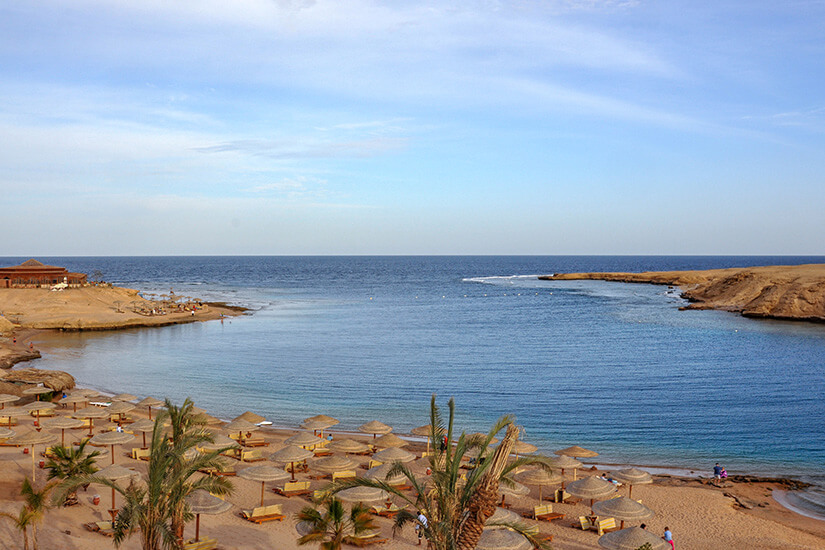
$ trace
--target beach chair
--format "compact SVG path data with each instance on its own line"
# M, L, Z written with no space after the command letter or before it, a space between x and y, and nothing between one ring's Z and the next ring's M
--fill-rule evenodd
M98 522L92 522L83 524L84 528L92 532L95 532L105 536L112 537L114 534L114 530L111 521L100 521Z
M213 538L204 537L197 541L191 540L185 543L183 547L184 550L213 550L217 549L217 540Z
M434 456L434 453L431 451L425 451L421 453L421 458L425 458L427 457Z
M259 524L264 522L273 520L282 521L285 517L282 511L282 505L278 504L261 507L256 507L251 510L240 510L240 516L248 521Z
M540 532L539 525L529 525L525 531L526 533L530 535L535 539L542 542L552 542L553 538L552 534Z
M581 502L581 500L573 497L568 493L562 489L558 489L554 492L553 499L554 502L559 503L577 504Z
M70 428L73 429L84 429L88 430L91 424L91 419L87 418L82 418L84 419L80 419L83 423L83 424L75 428Z
M611 517L596 521L597 522L595 527L600 537L606 533L618 530L615 518Z
M384 544L389 540L386 538L380 538L378 532L374 532L366 535L352 535L344 537L343 542L346 544L361 547L377 544Z
M17 423L16 418L13 417L11 418L7 416L0 416L0 425L5 426L13 425L17 425Z
M379 466L383 464L383 462L371 459L368 464L368 468L366 469L371 469L371 468Z
M298 482L286 482L283 487L273 487L273 491L283 496L288 497L312 494L309 481L302 481Z
M45 410L40 410L38 415L38 411L30 411L30 415L33 417L37 417L39 416L40 418L47 417L54 417L55 415L55 411L51 409L43 409Z
M269 443L265 441L262 437L256 437L252 438L246 438L241 441L241 444L246 447L262 447L269 446Z
M321 457L330 456L334 453L331 451L320 446L313 446L315 447L312 449L312 453L313 451L315 457Z
M585 516L579 516L579 524L574 523L571 525L575 527L580 525L581 529L585 531L589 530L594 526L591 522L589 517Z
M241 450L240 460L244 462L254 462L266 460L262 454L260 449L253 449L251 450Z
M356 479L356 472L352 470L346 470L348 471L334 472L332 475L332 481L334 482L338 480L347 479Z
M543 505L539 505L534 507L532 518L536 520L545 521L552 521L558 519L563 519L565 516L565 514L559 513L554 513L552 508L552 504L545 504Z
M135 460L146 460L148 461L151 454L151 449L145 448L147 449L139 448L131 448L131 458Z
M392 518L400 512L402 508L399 507L393 503L389 507L380 505L371 507L370 512L374 515L383 517Z

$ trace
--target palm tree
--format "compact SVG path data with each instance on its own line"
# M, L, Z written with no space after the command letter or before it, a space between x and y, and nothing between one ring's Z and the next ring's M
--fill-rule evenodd
M186 504L186 497L198 488L217 494L227 494L231 489L231 484L225 478L206 476L195 478L194 474L200 469L211 467L220 469L222 465L217 458L225 449L202 454L195 451L200 444L212 441L212 437L193 416L191 402L188 398L180 408L166 400L167 409L157 415L152 435L151 449L145 483L138 484L132 481L125 489L107 479L91 476L81 476L68 480L63 486L63 491L68 491L82 484L92 482L112 487L123 496L124 503L114 523L114 543L117 548L136 531L140 530L143 550L178 549L183 547L183 525L193 517ZM168 419L172 425L171 440L165 436L164 425Z
M49 493L56 483L48 483L38 491L36 490L27 477L23 480L21 492L25 502L23 507L28 517L28 523L31 527L32 535L33 550L38 550L36 525L42 520L48 505ZM21 511L19 518L23 518L23 511Z
M432 475L428 486L420 482L404 464L396 463L387 476L403 474L413 489L413 497L384 482L362 478L335 483L327 489L332 493L354 486L378 487L406 502L425 515L428 520L426 528L421 527L430 545L436 550L473 550L478 543L487 519L495 512L500 484L512 484L509 474L525 465L534 464L549 470L547 459L539 456L524 457L508 462L508 457L520 434L511 416L504 416L496 422L485 437L475 438L460 434L454 445L435 445L433 454L429 458ZM433 394L430 410L430 436L434 442L444 436L447 442L454 441L454 400L450 398L448 422L445 426ZM460 466L465 455L469 450L477 450L476 467L462 480ZM522 522L505 525L520 533L537 547L546 548L547 544L534 538ZM406 524L417 522L417 513L403 510L396 515L394 529L398 530ZM502 430L506 432L495 451L488 450L493 437Z
M332 496L323 501L324 509L324 514L310 505L305 507L295 516L298 521L303 522L309 526L310 531L298 539L299 546L319 541L321 550L340 550L345 538L350 535L358 535L376 528L366 507L359 503L352 506L349 517L346 516L343 504Z
M28 535L28 527L33 524L35 515L25 506L22 506L18 515L16 515L6 512L0 512L0 517L5 517L11 519L14 523L15 528L22 532L23 540L23 550L29 550Z
M90 475L97 471L95 464L96 457L100 455L100 451L96 450L90 453L85 454L85 448L89 440L84 438L77 447L71 446L65 447L61 445L52 447L52 455L44 466L48 471L48 479L59 479L63 480ZM76 489L66 494L63 505L77 504Z

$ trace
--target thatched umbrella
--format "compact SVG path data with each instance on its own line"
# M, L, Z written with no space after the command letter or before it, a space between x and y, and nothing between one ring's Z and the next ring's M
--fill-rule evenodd
M627 497L622 496L617 498L612 498L604 501L598 502L593 505L593 512L598 515L606 517L613 517L621 521L620 529L624 529L624 521L641 521L653 517L654 512L644 505Z
M50 429L61 429L61 446L65 446L65 429L71 429L83 426L83 421L79 419L59 416L58 417L48 418L42 422L42 427Z
M114 446L130 442L134 439L134 435L124 432L111 431L102 433L96 435L90 439L90 444L97 446L103 446L107 445L111 446L111 462L113 465L115 461Z
M488 435L480 432L476 432L467 435L467 441L477 441L481 443L485 441ZM489 445L494 445L500 441L494 437L490 440Z
M314 455L312 452L294 445L289 445L270 455L270 460L281 463L290 463L291 466L292 480L295 481L295 470L294 463L306 460Z
M539 501L543 502L542 489L543 487L553 485L562 481L562 477L558 474L542 469L530 469L521 472L517 475L518 481L531 485L537 485L539 488Z
M602 547L611 550L636 550L646 544L650 545L651 550L666 550L670 548L669 544L665 542L662 538L646 530L639 527L638 526L607 533L598 539L598 544Z
M511 484L500 483L498 490L502 497L500 506L504 506L506 497L507 495L519 497L526 496L529 492L529 488L521 483L515 482Z
M515 454L517 458L520 455L534 453L537 449L537 447L533 445L517 439L510 454Z
M243 432L247 432L247 433L258 430L259 426L248 421L243 419L236 419L226 425L223 429L229 432L238 432L239 436L238 439L241 440L243 439Z
M388 474L393 465L385 463L369 469L364 475L365 478L372 479L379 481L383 481L390 485L402 485L406 483L407 479L405 475L400 473L394 475L388 478Z
M492 516L491 515L484 524L487 525L498 523L518 523L522 522L522 517L517 513L507 509L499 507L496 507L496 509Z
M78 403L86 403L90 400L88 396L80 393L73 393L59 400L60 404L73 404L73 411L76 412Z
M138 397L131 394L125 393L121 393L111 397L112 401L125 401L123 402L133 401L137 399L137 398Z
M154 398L149 395L142 400L137 403L137 406L142 407L147 407L150 421L152 417L152 407L159 407L164 405L164 402Z
M123 419L123 415L135 409L138 405L124 401L114 401L107 409L108 415L118 415L118 425L120 425Z
M121 466L113 464L94 473L93 475L114 482L124 479L133 477L140 478L140 474L136 471L125 468ZM113 520L117 514L117 510L115 507L115 488L111 486L112 496L112 507L110 510Z
M48 393L52 393L54 390L50 388L43 386L36 386L24 389L21 393L24 395L35 395L37 400L42 395Z
M31 431L27 433L16 435L10 438L6 442L7 445L11 445L26 446L30 447L30 453L32 456L32 483L35 479L35 460L34 445L48 445L52 444L57 440L56 435L44 432Z
M7 439L14 436L15 432L12 430L8 428L0 428L0 439Z
M532 550L533 546L524 536L510 529L504 527L493 526L484 529L476 547L477 550Z
M239 448L240 444L239 442L226 436L221 434L213 435L213 441L210 443L205 443L200 445L200 449L207 452L217 451L228 448Z
M399 462L406 463L414 461L417 456L403 449L396 447L390 447L378 452L373 455L373 458L382 462Z
M89 436L91 436L93 432L93 425L94 419L106 418L108 414L106 410L95 406L89 406L73 413L72 416L76 418L85 419L89 419Z
M379 488L362 486L358 486L340 491L335 494L335 497L341 501L355 503L366 502L385 501L389 499L389 494L385 491Z
M631 468L610 473L614 480L615 479L621 482L629 485L629 494L628 496L632 498L632 489L633 485L648 484L652 483L652 477L648 472L635 468Z
M302 422L323 422L328 424L331 426L338 424L339 420L324 414L320 414L315 416L306 418Z
M428 454L430 450L431 440L431 425L425 425L423 426L417 427L411 430L412 435L427 437L427 447L426 451ZM439 433L443 433L442 429Z
M142 448L146 449L146 433L150 433L154 431L155 422L151 420L147 419L142 419L135 422L129 426L129 430L135 432L139 432L142 434L143 442Z
M199 542L199 520L200 514L208 514L213 515L227 512L232 508L232 504L212 495L208 492L204 490L196 490L186 498L187 503L190 511L196 515L195 542Z
M94 397L98 396L99 392L91 389L85 388L79 388L72 391L70 395L76 395L88 397Z
M372 434L374 439L375 439L377 435L386 434L392 432L393 428L377 420L373 420L362 425L358 428L362 433Z
M295 445L301 447L315 446L322 441L319 437L306 431L302 431L288 438L283 442L289 445Z
M346 456L341 456L336 455L332 456L321 458L313 462L312 465L313 469L328 473L332 473L350 470L358 466L358 462Z
M11 407L3 410L3 416L8 418L8 426L11 427L12 418L24 417L29 415L29 411L23 407Z
M565 455L557 457L550 457L547 462L552 466L561 470L562 477L564 474L564 469L574 469L574 481L576 478L576 469L582 467L582 463L571 457ZM564 490L564 479L562 479L562 490Z
M281 468L277 468L272 465L264 465L249 467L236 473L238 476L249 480L261 482L261 506L263 506L264 498L265 483L279 481L286 479L290 476Z
M234 419L235 420L242 419L254 424L257 424L266 421L266 418L250 411L246 411Z
M381 448L400 447L407 446L409 442L400 438L392 433L388 433L381 436L374 440L373 444L377 447Z
M597 452L577 446L572 446L567 448L559 450L553 453L560 456L569 456L575 458L590 458L595 457L599 455Z
M369 450L369 446L363 443L350 439L344 439L340 440L336 440L330 443L327 447L329 449L337 452L352 453L363 453Z
M574 496L590 500L590 506L593 507L593 501L597 499L603 499L616 492L616 486L612 483L595 476L590 476L577 481L574 481L568 484L567 491Z
M21 397L16 395L8 394L0 394L0 410L3 410L5 408L5 404L15 402L21 399Z
M30 413L34 411L36 415L35 426L39 426L40 420L40 412L42 411L55 409L57 406L55 403L49 402L34 401L34 402L28 404L21 407L23 409L28 410Z

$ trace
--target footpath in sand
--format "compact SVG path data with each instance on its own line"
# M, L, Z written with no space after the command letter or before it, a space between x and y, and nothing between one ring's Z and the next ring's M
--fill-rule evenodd
M825 263L793 266L771 266L693 271L678 271L631 273L572 273L541 276L541 280L598 280L631 283L643 283L678 286L682 291L682 296L692 303L685 309L715 309L736 312L748 317L819 322L825 322Z

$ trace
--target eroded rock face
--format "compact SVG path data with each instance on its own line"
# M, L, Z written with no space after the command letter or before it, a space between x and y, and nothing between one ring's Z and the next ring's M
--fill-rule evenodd
M771 266L748 268L733 268L716 270L632 273L589 273L563 274L539 277L546 280L579 280L583 279L638 283L663 284L679 286L683 291L683 297L692 302L687 309L717 309L738 312L745 316L754 317L825 322L825 263L796 266Z
M16 395L22 395L22 390L31 385L41 384L55 391L64 391L75 387L75 379L68 373L61 371L26 368L0 372L0 393L8 393ZM21 386L19 383L27 384Z

